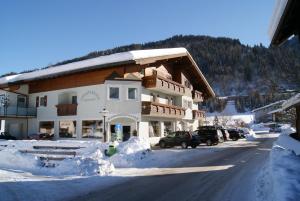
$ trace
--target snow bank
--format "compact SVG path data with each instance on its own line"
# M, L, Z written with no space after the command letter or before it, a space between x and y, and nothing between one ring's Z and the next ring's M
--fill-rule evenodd
M289 134L294 133L297 131L295 129L288 124L285 124L280 127L282 135L283 134Z
M271 150L270 165L271 176L273 183L273 188L274 200L279 201L294 201L299 200L300 194L300 157L295 155L295 154L288 150L284 150L281 148L276 146Z
M132 167L141 160L143 160L149 152L150 150L150 143L148 139L140 138L136 137L132 137L126 142L120 143L117 147L117 154L113 155L110 159L109 161L116 167L120 167L124 168L127 167Z
M257 137L255 133L252 129L247 129L249 130L247 134L245 136L246 140L249 141L253 141L257 139Z
M120 167L129 167L134 165L138 161L145 158L150 149L150 143L145 139L134 137L125 142L123 142L117 145L117 153L110 158L105 156L104 152L108 147L108 143L102 143L98 141L38 141L34 140L30 141L26 140L22 141L0 141L0 168L14 170L23 171L38 175L57 176L80 176L103 175L107 175L113 172L115 166ZM39 156L27 153L22 153L18 150L32 150L33 145L62 146L79 146L83 148L79 149L75 149L77 155L73 158L67 158L61 161L51 161L52 167L47 167L47 162L42 161Z
M285 128L285 132L280 135L278 139L275 143L270 153L270 159L267 163L265 168L262 170L261 174L258 179L257 187L256 187L258 194L257 193L258 200L265 201L295 201L299 200L300 194L300 142L296 140L289 136L288 130L292 131L287 125Z

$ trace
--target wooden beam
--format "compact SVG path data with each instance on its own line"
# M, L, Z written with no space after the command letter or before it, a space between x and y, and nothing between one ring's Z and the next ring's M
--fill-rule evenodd
M298 139L300 139L300 106L299 104L296 108L296 131Z

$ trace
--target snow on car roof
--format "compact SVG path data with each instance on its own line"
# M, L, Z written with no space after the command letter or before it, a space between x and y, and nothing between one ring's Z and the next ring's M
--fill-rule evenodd
M32 80L38 78L53 76L54 75L66 73L78 70L84 70L94 66L104 67L105 65L121 63L126 62L133 62L137 64L142 64L147 63L154 62L160 59L164 59L175 58L181 56L189 56L188 51L184 48L167 48L165 49L160 49L138 50L125 52L108 55L71 63L66 64L47 68L27 73L24 73L0 78L0 84L4 84L16 82L21 81Z

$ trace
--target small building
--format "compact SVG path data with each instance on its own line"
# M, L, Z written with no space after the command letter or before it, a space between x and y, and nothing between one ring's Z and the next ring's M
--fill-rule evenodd
M122 139L126 140L131 136L136 135L149 138L154 144L165 132L179 130L195 130L204 118L205 112L199 109L198 104L207 98L214 97L215 94L190 54L185 48L170 48L168 49L156 49L132 51L108 55L52 67L31 72L4 77L0 79L0 109L1 129L21 139L35 133L53 133L56 139L97 139L103 141L111 141L117 133L122 133Z
M264 123L272 121L274 122L278 121L282 111L281 108L282 104L286 101L285 100L281 100L276 102L252 110L252 112L254 115L254 122L257 123Z
M290 37L294 35L299 37L300 31L300 0L277 0L270 27L269 32L271 39L271 45L277 46L281 44L285 41ZM300 140L300 95L298 94L288 100L283 105L283 109L288 109L292 107L296 108L296 125L297 135Z

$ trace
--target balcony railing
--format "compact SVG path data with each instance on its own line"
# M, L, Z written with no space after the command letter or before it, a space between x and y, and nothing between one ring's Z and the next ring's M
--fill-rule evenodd
M70 116L77 115L77 104L58 104L57 106L56 104L57 110L57 115L60 116Z
M195 89L192 93L193 97L193 101L196 102L203 102L203 97L202 92L200 92L196 90Z
M201 120L201 119L205 118L205 112L201 110L194 110L192 111L193 113L193 119L197 120Z
M4 106L0 107L0 116L3 117L36 117L37 113L37 111L35 107L23 107L13 106L3 107Z
M168 105L152 102L143 101L142 104L142 115L150 116L155 117L177 118L183 118L185 115L185 109L177 106L172 105Z
M166 94L180 96L185 95L187 92L188 94L189 89L184 86L183 85L172 80L170 80L156 74L152 74L154 75L143 77L142 83L144 87L155 91L162 92Z

